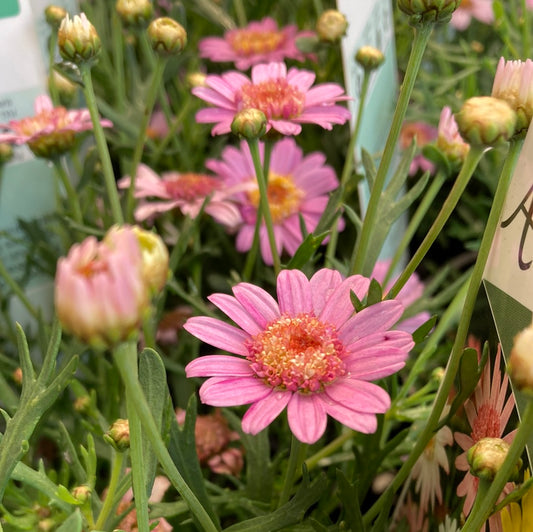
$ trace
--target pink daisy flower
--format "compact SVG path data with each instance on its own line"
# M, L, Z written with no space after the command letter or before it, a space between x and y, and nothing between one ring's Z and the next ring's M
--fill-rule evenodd
M228 199L234 190L222 190L222 184L218 179L204 174L169 172L163 173L161 177L146 165L139 164L136 177L134 197L141 200L135 211L135 219L140 222L154 217L160 214L177 208L185 215L195 218L199 213L205 201L209 199L204 211L220 223L232 228L241 222L241 217L238 208ZM130 185L130 177L126 176L118 181L118 188L127 189Z
M451 163L462 163L470 148L469 144L464 141L459 132L455 118L449 106L446 106L442 109L439 121L437 139L436 144L439 149L444 153Z
M68 110L62 106L54 107L49 95L42 95L37 97L34 104L35 116L11 121L6 124L0 124L0 130L8 130L0 135L0 143L19 144L27 144L34 154L39 157L50 158L60 155L73 147L76 133L93 129L88 109ZM108 120L102 118L101 123L103 127L111 127L112 123Z
M419 120L414 122L406 122L402 125L399 142L402 149L408 149L414 137L416 141L417 147L421 148L425 145L435 140L437 136L437 129L426 123ZM433 173L435 169L434 164L421 154L417 154L412 160L409 171L409 175L414 175L419 171L423 172L428 171Z
M499 347L494 362L494 368L491 372L490 360L486 363L481 377L471 398L465 403L464 408L472 431L470 435L455 432L455 440L464 452L456 458L455 465L458 470L465 471L465 477L457 488L457 495L465 498L463 512L467 517L472 508L478 489L479 479L470 473L470 467L467 460L467 451L480 440L487 437L500 438L510 444L514 437L516 431L512 431L505 436L503 434L515 405L514 398L512 394L507 397L509 378L507 373L501 376L500 364L501 360L501 351ZM491 532L502 530L501 517L499 513L490 517L488 521ZM512 483L508 483L504 489L504 493L508 493L512 488Z
M454 28L461 31L466 29L474 18L485 24L492 24L494 21L494 15L492 7L493 0L462 0L460 4L453 13L450 23Z
M270 161L268 181L268 197L278 253L285 249L292 257L303 240L300 224L300 215L309 234L315 229L328 201L328 193L338 187L338 181L333 169L325 164L325 157L322 153L314 152L305 157L293 138L284 138L273 146ZM227 146L222 153L222 160L207 160L206 167L215 173L230 188L240 187L241 191L232 198L239 206L242 222L237 234L236 247L238 251L244 252L250 249L252 245L259 202L259 192L252 157L247 143L242 141L239 149ZM273 260L265 224L260 227L260 243L263 260L268 264L272 264ZM264 146L260 142L260 154L263 161ZM340 222L341 230L344 223Z
M236 70L219 75L207 75L205 81L206 86L194 87L192 93L215 107L199 110L196 116L197 123L216 123L212 130L212 135L228 133L236 113L246 108L256 108L264 112L267 118L267 130L274 129L284 135L295 135L301 132L301 123L315 123L328 130L332 129L332 124L344 124L352 114L345 108L334 103L350 99L339 84L325 83L312 87L316 77L313 72L294 68L288 70L283 62L272 62L267 64L258 64L252 68L251 79Z
M389 330L403 314L403 305L397 300L382 301L355 314L350 295L351 290L362 300L368 289L370 280L357 274L344 279L335 270L321 269L309 280L300 270L282 270L277 279L277 302L268 292L252 284L240 283L233 288L233 295L213 294L208 299L236 323L237 327L212 317L192 317L183 327L202 341L239 356L213 355L197 358L186 366L187 377L210 377L200 388L200 401L215 406L231 406L252 404L242 419L243 432L255 434L264 429L286 408L290 430L299 441L313 444L323 435L329 415L350 428L365 433L373 433L377 427L376 413L385 413L390 405L390 397L383 389L369 381L389 376L403 367L409 351L414 345L410 333Z
M290 25L280 28L274 19L267 17L259 21L252 21L245 27L226 31L223 37L208 37L200 40L199 45L200 57L209 59L215 62L233 62L238 70L245 70L255 64L292 59L303 61L307 56L296 47L296 39L304 37L311 37L316 34L311 31L298 32L296 25Z

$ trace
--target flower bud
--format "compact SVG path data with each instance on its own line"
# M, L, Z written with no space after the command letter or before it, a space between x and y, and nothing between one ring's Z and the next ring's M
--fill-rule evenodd
M18 367L13 371L12 376L13 380L17 385L21 385L23 380L22 368L20 367Z
M450 107L445 106L441 112L438 128L438 133L436 145L447 158L452 165L460 165L464 160L471 147L464 141L459 133L458 127Z
M91 404L91 398L87 395L82 395L84 396L77 397L74 402L73 405L74 410L79 413L87 413L89 412L92 405Z
M348 26L348 22L345 16L337 10L333 9L330 9L323 12L317 21L316 30L319 37L322 41L331 42L335 42L341 39L345 34Z
M160 55L165 56L178 54L182 52L187 42L187 34L184 28L176 21L168 17L161 17L152 21L147 29L149 40L154 51Z
M367 71L371 71L376 69L383 63L385 58L383 53L378 49L372 46L366 46L360 47L355 56L356 61Z
M72 101L76 93L78 86L67 78L58 72L57 70L53 69L50 73L48 79L48 84L50 92L52 93L52 88L55 88L58 94L60 100L62 104L68 106Z
M509 359L509 370L512 382L517 389L527 393L533 396L533 327L531 326L518 333L515 337Z
M13 149L10 143L1 142L0 145L0 165L8 162L12 159L13 155Z
M67 16L67 11L63 7L55 5L50 5L45 8L44 12L46 21L53 30L57 31L59 28L63 19Z
M265 114L261 110L253 108L247 108L249 109L244 109L236 114L231 125L231 129L232 133L242 136L247 139L256 139L261 137L266 134L267 119Z
M192 72L188 74L187 73L186 79L188 86L192 88L197 87L205 87L206 85L205 80L206 82L206 74L202 73L204 72Z
M481 439L472 446L467 452L467 459L470 466L470 472L475 476L489 481L493 480L499 470L502 466L507 456L510 445L500 438L495 438L487 437ZM521 462L516 467L516 473L520 470Z
M420 25L428 22L445 23L449 22L453 13L462 0L398 0L398 8L409 16L409 23L414 26Z
M480 97L474 97L467 100L460 111L455 117L461 136L471 145L476 146L493 146L508 140L514 135L517 118L516 114L507 102L493 97L485 96Z
M70 61L78 65L94 63L97 59L102 47L100 39L95 28L82 12L80 16L76 15L71 20L68 14L62 21L58 33L58 43L60 54L65 60Z
M82 504L86 502L87 502L91 495L91 489L90 487L85 485L81 485L76 487L71 490L71 494L78 502Z
M125 26L145 27L151 19L153 14L153 6L151 0L117 0L115 8Z
M130 440L129 421L126 419L117 419L111 426L108 431L104 436L105 441L114 447L117 451L122 452L130 447Z

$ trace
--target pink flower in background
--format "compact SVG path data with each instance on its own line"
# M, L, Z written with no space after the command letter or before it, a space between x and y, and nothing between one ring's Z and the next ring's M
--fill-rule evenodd
M526 0L526 5L529 9L533 9L533 0Z
M461 31L466 29L474 18L486 24L492 24L494 21L494 15L492 7L493 0L462 0L459 5L453 13L450 23L454 28Z
M416 273L414 273L399 292L396 298L407 309L422 297L424 290L424 285ZM425 322L429 320L431 316L427 310L401 320L396 326L395 329L412 333ZM376 280L382 285L386 277L391 261L385 260L376 263L370 277ZM392 279L383 287L383 296L385 296L394 284L398 276L393 276Z
M223 37L208 37L200 40L199 45L200 57L207 58L215 62L233 62L238 70L245 70L256 64L261 63L294 59L302 62L307 56L297 48L296 39L303 37L310 37L316 34L311 31L298 32L296 25L290 25L280 28L274 19L267 17L259 21L250 22L246 27L226 31Z
M136 175L134 197L141 200L135 211L135 217L137 221L147 220L160 214L177 208L185 215L195 218L199 213L206 200L208 201L204 211L211 216L219 223L231 228L235 227L241 220L239 210L228 198L234 192L229 189L224 189L221 181L205 174L169 172L163 173L161 177L146 165L140 164ZM120 189L127 189L130 185L130 177L126 176L117 182Z
M208 75L205 80L206 87L193 87L192 93L213 106L199 111L196 116L197 123L216 123L212 130L212 135L228 133L236 113L246 108L257 108L264 112L267 118L267 130L274 129L284 135L295 135L301 133L301 123L314 123L330 131L333 124L344 124L351 116L350 111L334 103L350 99L339 84L331 83L324 83L313 86L316 76L314 72L292 68L288 70L285 64L278 61L272 63L255 65L251 72L251 79L236 70L219 75Z
M501 359L501 350L499 346L492 371L490 361L486 363L481 377L471 398L465 403L464 408L472 431L470 435L455 432L455 440L464 452L456 458L455 465L458 470L465 471L465 477L457 488L457 496L465 497L463 512L466 516L470 513L478 490L479 479L470 473L470 468L467 458L467 451L476 443L485 437L500 438L510 444L514 437L516 430L503 436L505 429L515 405L513 394L507 396L509 377L505 372L502 379L500 367ZM498 513L491 516L488 521L490 531L501 530L501 517ZM512 483L508 483L504 489L504 493L508 493L512 487Z
M76 133L92 129L93 127L88 109L68 110L62 106L54 107L49 95L42 95L37 97L34 104L35 116L11 121L6 124L0 124L0 129L9 130L0 134L0 143L21 144L27 144L34 154L39 157L48 158L60 155L73 147ZM102 118L101 123L103 127L111 127L112 123L108 120Z
M302 217L308 233L313 232L328 202L328 193L339 186L334 170L325 164L325 157L322 153L314 152L305 157L293 138L284 138L273 146L270 160L268 182L268 197L278 252L287 251L292 257L303 240L300 224L300 216ZM208 160L205 165L213 172L230 188L241 187L242 191L234 196L234 200L239 206L242 222L237 235L236 246L238 251L243 252L249 250L252 245L259 202L259 192L251 155L247 143L242 141L239 149L232 147L224 148L221 160ZM265 223L260 227L260 241L263 260L268 264L272 264L272 255L268 239ZM260 143L261 160L263 159L264 145Z
M277 302L268 292L252 284L240 283L233 288L233 295L213 294L208 299L234 321L237 326L209 317L192 317L183 326L188 332L207 343L239 356L213 355L197 358L186 366L187 377L211 377L200 387L200 398L204 403L220 407L252 404L242 419L242 427L245 432L255 434L264 429L286 408L290 429L297 439L306 443L315 443L324 434L328 415L354 430L370 434L378 428L376 414L386 412L390 405L390 397L383 389L369 381L385 377L401 369L414 343L409 333L389 330L403 314L403 305L397 300L382 301L355 314L350 295L352 290L361 300L366 295L370 280L357 274L344 279L337 271L322 268L309 279L300 270L282 270L277 279Z
M453 114L449 106L445 106L442 110L440 115L436 145L448 158L451 163L462 163L470 149L470 145L464 141L459 132L458 127Z
M400 147L404 150L408 148L414 138L416 141L417 148L421 148L425 145L433 141L437 138L437 129L425 122L418 121L412 122L405 122L402 126L399 139ZM409 171L409 175L414 175L419 171L423 172L428 171L432 173L435 169L434 164L421 154L417 154L412 160Z
M154 139L161 139L165 138L169 131L169 127L164 113L159 110L153 112L147 130L147 137Z

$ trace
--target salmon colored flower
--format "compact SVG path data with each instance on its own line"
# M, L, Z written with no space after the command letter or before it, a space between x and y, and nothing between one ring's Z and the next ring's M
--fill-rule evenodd
M0 124L0 130L8 130L0 135L0 142L19 145L26 143L36 156L44 158L53 158L66 152L74 146L75 134L93 128L88 109L68 110L62 106L54 107L49 95L42 95L37 97L34 104L35 116L11 121L6 124ZM101 123L103 127L111 127L112 123L108 120L102 118Z
M405 332L389 330L403 314L403 305L397 300L383 301L355 313L350 294L352 290L361 300L367 294L370 280L356 274L345 279L336 271L322 268L309 279L300 270L282 270L277 279L277 302L268 292L252 284L240 283L233 288L233 295L213 294L208 299L234 321L237 326L209 317L192 317L183 326L188 332L207 343L239 356L213 355L197 358L186 366L187 377L210 377L200 388L200 401L213 406L231 406L251 404L242 420L243 432L255 434L264 429L286 408L290 430L299 441L312 444L322 436L326 428L328 415L354 430L370 434L378 428L376 414L386 412L390 405L390 397L383 389L370 381L388 376L402 368L413 343L411 335Z
M251 79L236 70L219 75L207 75L205 81L206 87L193 87L192 93L213 106L199 111L196 116L197 123L216 123L212 130L213 135L228 133L231 129L231 124L237 112L249 108L255 108L263 111L268 120L267 131L272 128L284 135L295 135L301 133L301 123L315 123L328 130L332 129L332 124L344 124L352 115L346 108L335 104L350 99L339 84L325 83L313 86L316 77L313 72L291 68L287 71L286 65L281 62L254 65L251 72Z
M339 186L334 170L325 163L325 156L317 151L305 156L292 138L284 138L273 146L270 159L268 182L268 198L278 252L286 251L292 256L304 239L301 230L301 217L308 233L314 231L328 201L328 193ZM238 230L236 245L238 251L244 252L251 248L254 237L255 226L259 203L259 192L251 154L246 141L241 141L240 149L233 147L226 147L222 153L221 160L207 160L206 167L216 174L227 187L241 187L241 191L232 198L239 206L242 222ZM263 222L260 231L261 254L265 263L272 264L272 255L268 240L266 227ZM260 142L260 153L262 161L264 156L264 146ZM344 224L340 222L341 230Z
M500 368L501 356L501 351L499 347L494 362L493 371L489 360L485 365L482 375L471 398L465 403L464 408L472 431L469 435L457 432L455 434L455 440L464 452L456 458L455 465L458 470L465 471L465 477L457 488L457 496L465 497L463 512L466 517L470 513L478 490L479 478L471 474L467 456L467 451L483 438L501 438L507 443L512 443L516 430L503 436L508 422L515 405L514 399L512 394L507 397L509 378L506 373L502 377ZM502 531L500 512L491 516L488 521L490 531ZM504 489L504 493L508 493L512 487L512 483L508 483ZM484 525L482 530L486 530Z
M485 24L492 24L494 21L494 15L492 7L493 0L461 0L460 4L453 13L450 23L454 28L461 31L466 29L470 25L473 18L476 19Z
M425 122L418 121L406 122L402 125L399 142L402 149L408 149L414 137L417 147L421 148L425 145L435 140L437 136L437 129ZM409 171L409 175L414 175L419 171L423 172L427 171L434 172L434 164L421 154L417 154L412 160Z
M230 228L235 227L241 220L239 211L229 198L233 190L224 190L220 181L214 177L202 174L192 173L166 172L159 176L154 171L144 164L140 164L138 168L135 183L134 197L141 200L135 211L135 217L137 221L143 221L177 208L182 214L195 218L200 212L204 203L208 201L204 211L211 216L218 222ZM126 176L118 182L119 189L127 189L130 185L130 177Z
M214 62L233 62L238 70L245 70L258 63L266 63L274 61L282 61L286 59L305 60L306 55L299 50L296 45L296 40L303 37L311 37L315 35L312 31L299 31L295 25L290 25L280 28L274 19L267 17L259 21L252 21L245 27L226 31L223 37L208 37L201 40L198 45L200 57L209 59Z
M94 236L88 237L82 242L71 247L67 256L59 259L55 279L55 306L58 317L65 330L77 336L82 340L96 347L110 347L119 342L127 339L136 333L149 305L149 289L143 275L143 259L138 239L132 229L125 228L120 231L111 231L102 242L98 242Z

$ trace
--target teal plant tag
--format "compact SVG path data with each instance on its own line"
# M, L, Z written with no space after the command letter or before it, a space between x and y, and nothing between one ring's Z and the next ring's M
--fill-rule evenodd
M18 0L3 0L0 4L0 18L6 18L15 16L19 14L20 8Z

